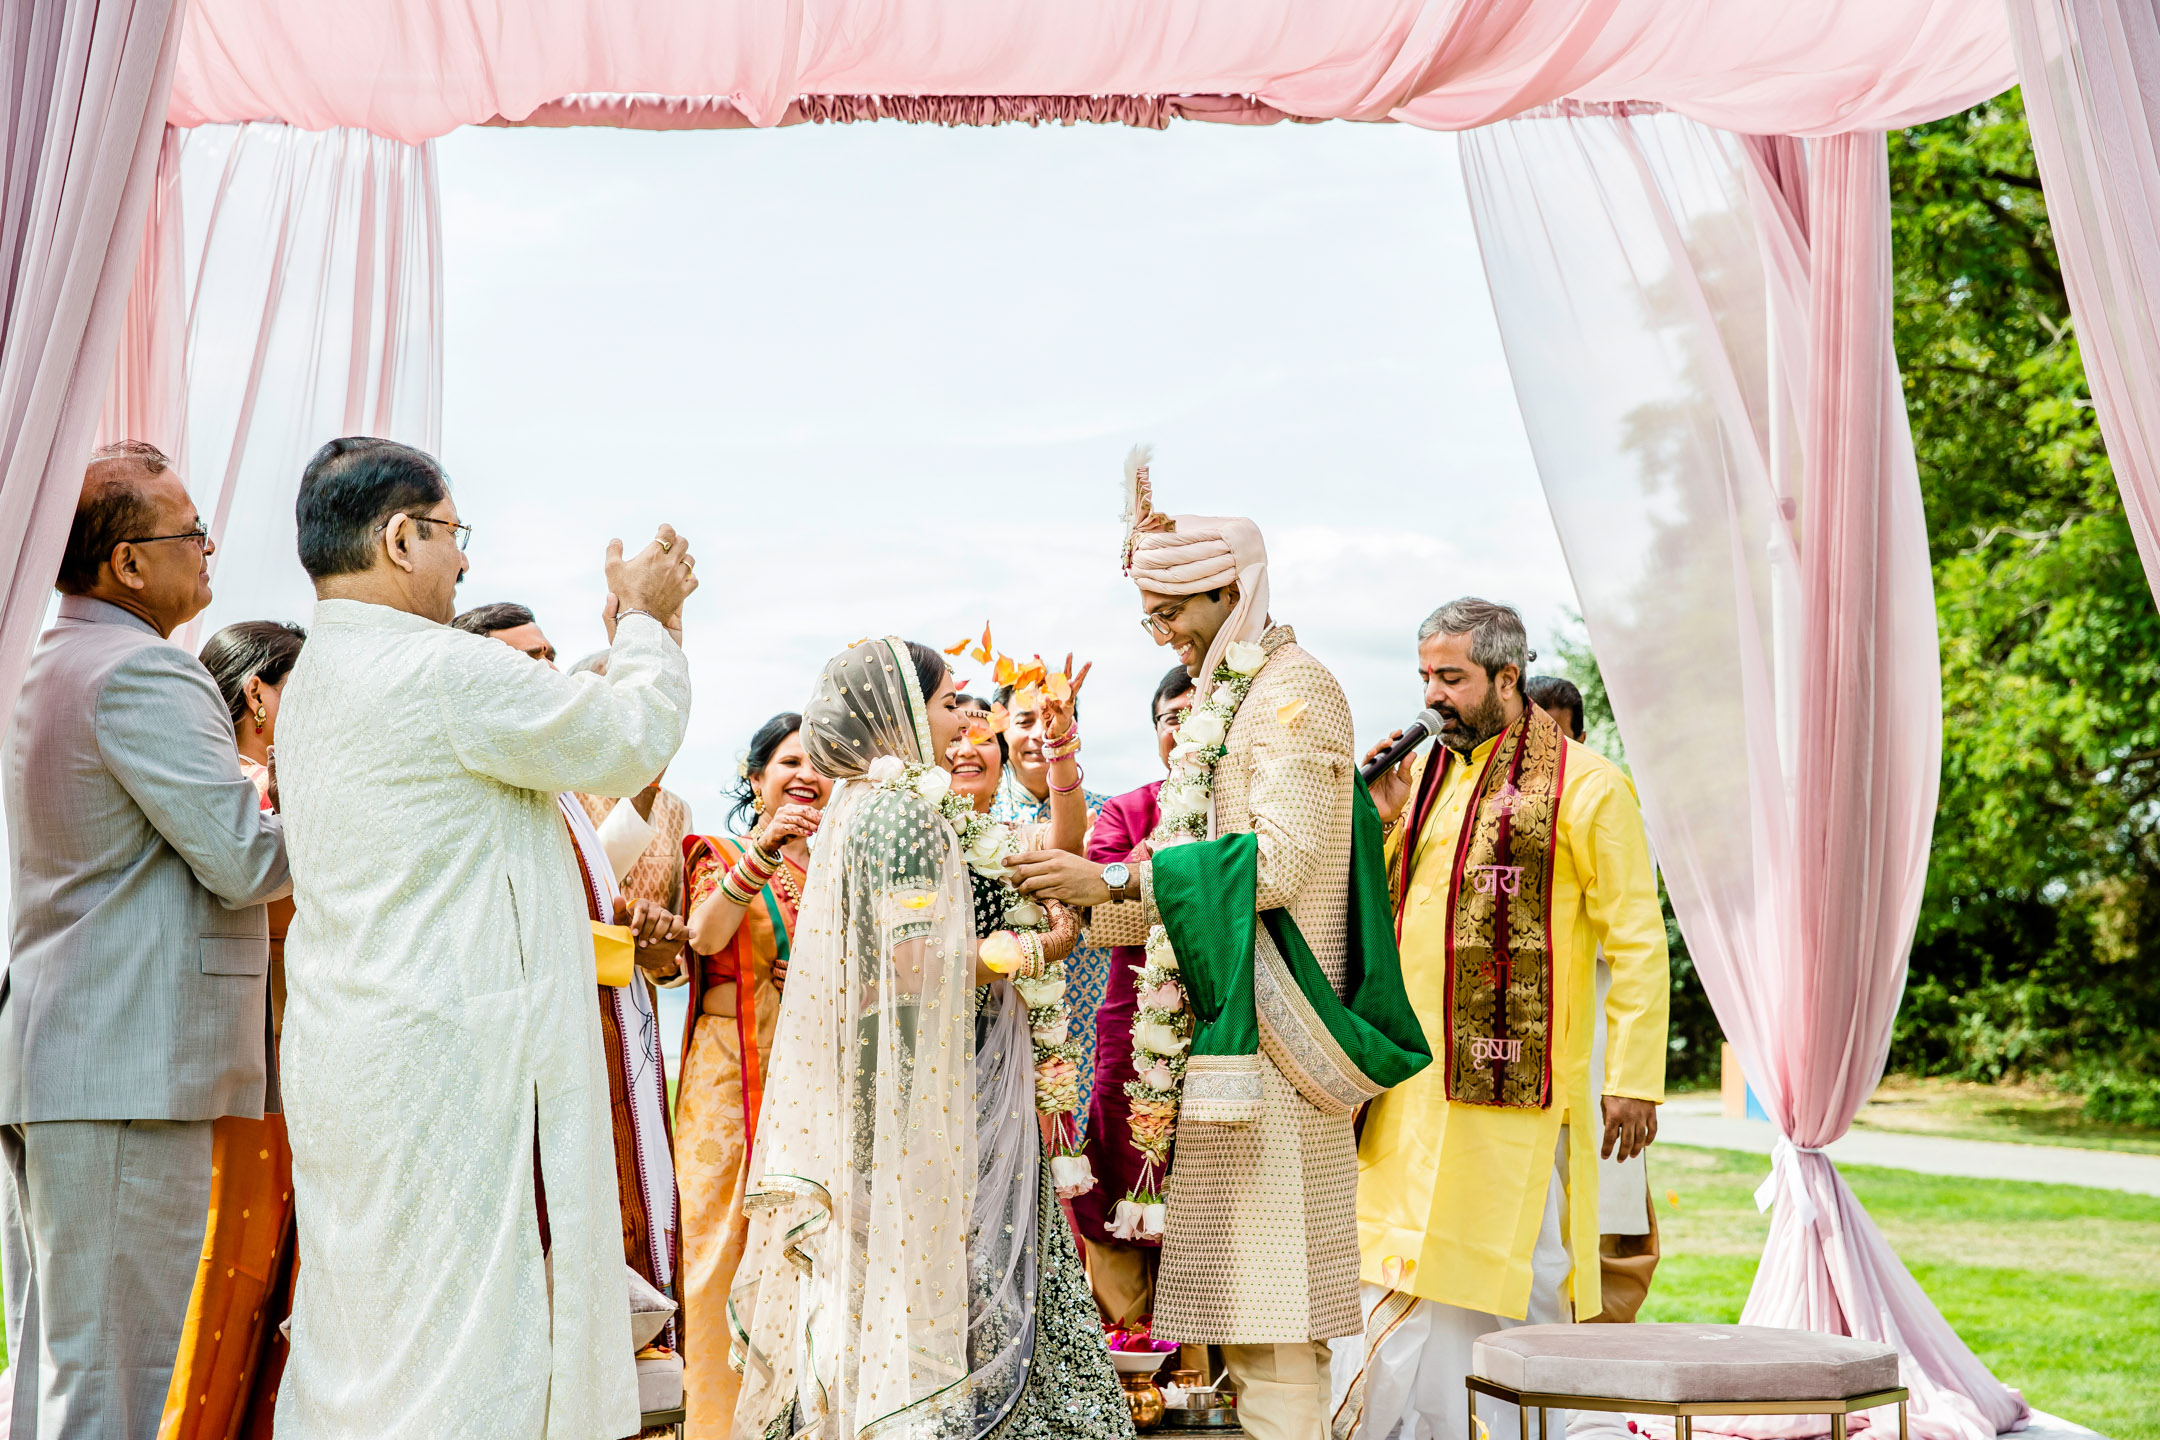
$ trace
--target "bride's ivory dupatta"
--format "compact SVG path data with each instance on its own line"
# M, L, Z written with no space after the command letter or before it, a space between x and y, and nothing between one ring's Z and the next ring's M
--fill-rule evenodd
M891 639L858 644L828 663L803 719L803 739L814 765L839 780L816 834L750 1170L751 1237L730 1300L731 1358L745 1373L731 1434L759 1438L794 1401L794 1431L840 1440L987 1433L1017 1402L1033 1352L1037 1167L1027 1013L1006 982L993 986L979 1023L973 996L975 943L969 882L952 827L911 787L867 778L880 758L922 764L931 750L924 699L906 645Z

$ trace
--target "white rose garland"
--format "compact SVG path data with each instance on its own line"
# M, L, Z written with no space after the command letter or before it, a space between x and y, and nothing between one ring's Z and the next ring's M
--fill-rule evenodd
M1146 942L1147 964L1134 968L1138 1002L1132 1033L1135 1079L1125 1084L1133 1146L1143 1157L1140 1175L1112 1214L1112 1233L1122 1239L1161 1239L1167 1214L1159 1186L1174 1139L1193 1021L1173 947L1162 925L1152 926ZM1268 654L1258 643L1231 643L1211 678L1205 696L1179 725L1170 758L1173 769L1160 795L1161 818L1154 837L1155 849L1207 839L1216 765L1227 752L1227 733Z
M1162 822L1157 830L1158 844L1206 839L1216 765L1225 754L1228 731L1267 655L1263 647L1249 642L1232 643L1210 679L1205 698L1195 705L1178 728L1171 756L1172 772L1161 793Z

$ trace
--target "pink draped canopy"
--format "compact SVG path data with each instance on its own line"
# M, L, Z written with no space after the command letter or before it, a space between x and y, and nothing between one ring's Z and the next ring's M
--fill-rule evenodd
M16 560L0 618L0 699L11 706L54 572L92 429L155 435L214 458L218 521L282 498L307 449L341 427L432 441L439 409L433 173L425 142L465 124L720 128L888 119L944 124L1388 121L1462 131L1535 114L1465 147L1487 260L1534 448L1705 982L1786 1136L1768 1192L1780 1207L1749 1317L1891 1337L1905 1353L1922 1435L1972 1440L2018 1421L2024 1408L1948 1333L1821 1154L1879 1077L1923 876L1940 736L1926 554L1889 337L1883 130L1956 112L2025 79L2095 393L2149 569L2160 579L2160 442L2149 415L2160 392L2151 289L2160 282L2160 31L2152 0L2009 0L2017 31L1994 0L1819 0L1799 10L1756 0L336 0L184 0L136 0L21 0L0 13L0 545ZM176 128L236 126L201 255L180 254L179 147ZM187 366L245 377L221 397ZM115 375L98 416L93 376ZM1686 498L1682 522L1651 501ZM1811 166L1792 137L1820 137Z
M518 123L569 97L610 97L599 109L690 125L781 124L801 97L1247 97L1290 117L1404 121L1437 129L1467 129L1563 98L1654 101L1721 129L1806 135L1895 127L1953 112L2007 88L2016 76L2003 11L1985 0L1814 0L1802 10L1751 0L929 0L383 0L192 0L171 98L174 125L276 119L308 130L350 125L413 143L498 118Z

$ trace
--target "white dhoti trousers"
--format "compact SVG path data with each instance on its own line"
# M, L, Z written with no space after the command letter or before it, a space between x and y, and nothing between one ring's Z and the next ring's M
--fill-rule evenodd
M1567 1132L1563 1126L1559 1153L1532 1259L1532 1282L1525 1318L1515 1319L1422 1299L1380 1339L1377 1354L1368 1356L1366 1334L1332 1341L1334 1440L1486 1440L1465 1433L1468 1412L1466 1384L1474 1341L1486 1334L1527 1324L1563 1323L1571 1318L1565 1286L1572 1265L1562 1223ZM1494 1440L1518 1440L1520 1422L1513 1406L1480 1395L1478 1413ZM1392 1293L1382 1286L1361 1285L1361 1304L1368 1321ZM1353 1424L1343 1405L1362 1370L1363 1376L1361 1417ZM1566 1417L1559 1411L1548 1412L1549 1440L1566 1440Z

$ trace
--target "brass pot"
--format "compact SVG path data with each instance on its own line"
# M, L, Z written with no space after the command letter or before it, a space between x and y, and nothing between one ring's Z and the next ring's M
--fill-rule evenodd
M1135 1428L1141 1430L1151 1430L1161 1423L1165 1410L1164 1399L1152 1376L1141 1374L1129 1374L1121 1377Z

